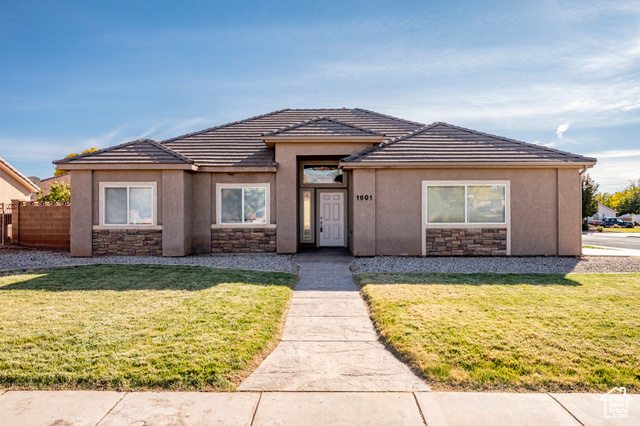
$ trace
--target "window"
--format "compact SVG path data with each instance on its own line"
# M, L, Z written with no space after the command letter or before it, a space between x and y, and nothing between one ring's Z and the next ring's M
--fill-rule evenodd
M506 224L506 203L507 195L506 184L450 184L446 183L438 184L430 183L426 185L426 224Z
M218 223L223 224L268 224L268 209L269 203L268 184L248 185L218 184L218 198L219 202L218 215Z
M300 198L301 218L300 223L301 227L300 234L300 241L304 243L312 243L314 240L314 206L314 199L315 189L302 189L300 192L301 196Z
M155 184L150 185L102 184L103 194L102 200L103 208L103 219L102 223L105 225L152 225L155 223L154 212L154 200Z
M316 164L303 164L303 184L335 184L342 185L344 182L344 178L343 171L338 168L337 164L326 164L322 165Z

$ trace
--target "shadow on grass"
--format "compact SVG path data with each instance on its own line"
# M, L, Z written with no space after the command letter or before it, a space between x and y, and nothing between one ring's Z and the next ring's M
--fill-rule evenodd
M528 285L543 286L552 285L575 286L581 286L581 283L572 279L564 274L541 274L537 273L525 274L483 273L383 273L376 274L364 273L356 276L356 279L361 287L368 284L381 285L409 284L452 285L472 285L476 286L487 285Z
M55 292L76 291L97 291L173 290L180 291L197 291L213 287L223 283L239 283L263 286L285 286L292 287L296 279L292 274L228 269L216 269L198 266L130 265L91 265L60 268L41 274L34 278L28 278L23 275L0 277L0 291L25 290L34 290Z

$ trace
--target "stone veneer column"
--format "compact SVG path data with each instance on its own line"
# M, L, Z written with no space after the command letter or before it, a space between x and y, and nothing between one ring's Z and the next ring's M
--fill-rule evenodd
M348 207L353 208L353 256L374 256L376 253L376 205L377 199L375 177L375 169L354 169L352 173L352 179L351 186L353 205ZM373 199L365 200L361 200L356 197L360 195L367 196L373 196Z
M162 252L163 256L184 256L190 252L190 246L191 236L189 235L191 222L190 211L191 193L190 178L192 177L182 170L162 170L162 177Z
M70 255L76 257L87 257L92 256L92 233L93 223L92 216L93 212L92 197L92 170L74 170L69 173L71 173L71 183L72 191L70 211Z

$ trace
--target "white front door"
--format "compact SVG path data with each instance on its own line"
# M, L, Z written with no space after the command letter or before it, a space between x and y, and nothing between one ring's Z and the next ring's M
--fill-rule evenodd
M319 192L320 201L319 212L320 238L319 245L324 246L343 247L344 243L344 192Z

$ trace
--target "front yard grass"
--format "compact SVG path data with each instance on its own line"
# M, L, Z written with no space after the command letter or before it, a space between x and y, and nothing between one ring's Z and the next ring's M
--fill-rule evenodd
M640 227L636 227L632 228L604 228L603 231L608 232L616 232L635 233L640 233Z
M605 392L616 386L625 386L629 392L640 392L640 274L429 274L408 273L404 274L361 274L357 277L377 328L389 347L424 376L434 389L448 390L565 391Z
M0 277L0 387L29 389L206 390L233 390L273 345L274 338L280 330L296 277L290 274L177 266L99 265L58 269L45 273Z

